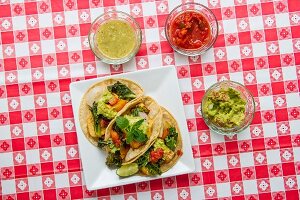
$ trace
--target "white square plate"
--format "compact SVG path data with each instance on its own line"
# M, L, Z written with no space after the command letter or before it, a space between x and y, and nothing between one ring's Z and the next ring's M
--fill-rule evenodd
M77 82L73 82L70 86L70 91L72 99L72 103L77 133L80 154L82 162L85 181L88 190L92 190L145 181L166 177L189 173L193 172L195 168L194 162L186 120L177 77L176 69L173 67L165 67L139 71L87 80ZM106 153L91 144L85 137L81 129L79 121L78 112L79 107L82 96L91 85L107 78L126 78L134 81L141 85L144 89L145 94L152 97L162 106L163 106L171 112L178 122L182 136L183 144L183 155L174 167L160 176L152 177L144 177L136 175L126 178L119 178L116 174L116 170L111 170L105 165Z

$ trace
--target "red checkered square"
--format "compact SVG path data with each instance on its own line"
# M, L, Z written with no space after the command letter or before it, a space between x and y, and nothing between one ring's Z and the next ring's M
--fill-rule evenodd
M250 44L251 42L251 38L250 31L245 31L247 32L240 32L238 33L239 39L239 43L242 44Z
M91 50L84 50L82 51L83 61L86 62L90 62L95 61L95 56Z
M84 24L81 24L79 25L80 29L80 35L83 36L87 36L89 32L90 28L91 25L88 23Z
M288 114L287 109L278 109L276 110L275 111L276 121L278 122L283 121L287 121L288 119Z
M1 36L2 44L7 44L14 43L14 38L13 31L10 31L6 32L1 32Z
M89 7L89 1L85 1L77 0L77 5L78 9L88 9Z
M73 199L82 199L83 197L83 193L82 188L81 186L78 186L74 187L70 187L70 192L72 200Z
M33 68L42 67L43 65L42 56L40 55L36 55L34 56L30 56L30 61L32 69Z
M39 41L40 39L40 32L38 28L34 29L28 29L27 31L28 37L28 41Z
M244 18L248 16L248 14L247 5L243 5L241 6L236 6L235 9L235 13L237 18Z
M216 69L218 74L221 74L228 73L228 62L226 61L222 61L224 62L216 62Z
M45 83L43 82L33 82L32 85L33 83L33 88L34 94L44 94L46 92L45 87Z
M214 47L224 47L225 45L225 41L224 34L220 34L220 36L219 34L215 42Z
M9 4L7 5L0 5L0 10L1 10L0 14L0 18L7 17L11 17L11 8Z
M21 151L25 149L24 140L23 138L20 138L16 139L12 139L12 147L13 151Z
M229 174L230 180L231 182L236 181L241 181L242 179L241 169L240 168L237 168L233 169L229 169Z
M80 160L78 159L74 159L70 160L67 160L68 170L68 172L76 172L80 170L81 169L80 164Z
M215 179L215 175L214 171L210 171L208 172L203 172L202 174L203 182L205 185L208 184L212 184L216 183Z
M44 175L52 174L53 172L53 168L54 170L53 166L53 162L44 162L46 163L41 163L41 174Z
M162 180L160 179L156 180L151 180L150 182L150 186L151 190L161 190L163 188L162 185Z
M4 67L5 71L7 71L16 70L17 69L16 64L16 59L14 58L8 58L4 59Z
M26 15L38 14L37 13L37 3L35 2L29 2L25 3L25 11Z
M35 110L36 114L36 120L39 121L44 121L48 120L48 112L46 108L42 108L44 109L37 109Z
M267 29L263 30L265 31L265 37L266 41L277 41L278 39L277 33L277 29L275 28L271 29Z
M42 136L38 136L39 148L46 148L51 147L51 142L50 137L49 135L46 135Z
M282 163L282 167L283 175L286 176L295 175L295 164L292 162L288 162L290 163Z
M58 26L54 27L54 38L58 39L59 38L66 38L66 27L64 26Z
M268 166L266 165L263 165L259 166L255 166L256 176L257 179L266 178L270 177L269 176L268 171Z
M274 11L273 2L266 2L268 3L263 3L261 4L262 12L263 15L267 15L274 14Z
M288 7L290 12L300 11L300 6L298 1L296 0L292 0L288 1Z

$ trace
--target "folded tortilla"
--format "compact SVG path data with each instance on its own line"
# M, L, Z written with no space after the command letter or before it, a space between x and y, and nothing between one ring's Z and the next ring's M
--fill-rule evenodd
M159 136L160 137L161 137L164 129L171 127L175 127L176 131L178 134L177 142L175 150L172 152L175 152L175 155L171 161L167 163L165 163L161 165L161 169L162 173L163 173L167 171L173 167L177 162L179 159L181 155L181 154L176 153L179 151L182 152L182 147L183 147L182 143L182 139L179 127L177 122L170 112L165 109L166 108L161 107L163 115L162 122L163 123L162 130Z
M98 138L96 137L92 137L91 131L95 131L89 127L94 127L93 115L92 114L90 110L90 108L93 104L93 102L98 102L101 98L103 94L107 89L107 86L113 85L115 83L119 81L120 82L128 87L132 92L136 94L136 98L130 101L125 105L123 109L118 112L118 113L122 113L130 104L143 95L144 91L141 86L134 82L126 79L116 78L118 79L107 79L99 82L91 86L85 93L82 98L81 103L79 109L79 119L81 128L83 132L86 137L93 145L97 146L98 144Z
M130 148L126 155L122 164L125 165L134 162L140 155L144 154L153 143L153 141L157 138L161 131L162 123L162 113L161 109L159 105L155 100L148 96L144 97L137 99L127 106L125 111L124 111L120 114L121 116L127 114L130 110L130 109L134 107L138 104L142 102L149 110L149 112L147 115L147 121L149 125L150 131L150 136L146 142L146 143L136 149ZM105 138L105 140L107 140L111 137L110 134L114 124L116 120L116 117L109 125L106 131Z

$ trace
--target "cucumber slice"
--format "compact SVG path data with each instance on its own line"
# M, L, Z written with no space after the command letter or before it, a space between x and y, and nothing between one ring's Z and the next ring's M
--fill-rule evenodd
M119 168L118 168L116 172L118 176L123 177L127 177L137 173L139 171L138 164L136 163L129 163L131 164L124 165Z

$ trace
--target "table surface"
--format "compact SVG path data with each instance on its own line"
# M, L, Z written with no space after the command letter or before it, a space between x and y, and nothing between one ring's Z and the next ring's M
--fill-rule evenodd
M182 1L126 0L48 0L42 1L2 0L0 4L0 178L0 196L4 199L76 199L89 198L112 199L200 199L208 198L233 199L299 199L300 175L300 101L299 95L300 77L300 0L281 1L237 0L204 0L200 2L211 8L218 20L220 30L218 38L213 48L203 55L189 58L173 52L164 35L164 24L169 12ZM190 135L196 168L196 173L89 192L85 186L74 123L69 88L71 82L100 76L169 65L176 65L189 132ZM200 102L205 91L211 84L224 79L234 80L244 84L254 95L257 110L252 125L241 134L230 138L210 133L200 114ZM114 66L106 65L96 60L89 47L87 37L91 21L104 12L112 9L122 10L135 17L143 30L143 43L137 56L126 64Z

